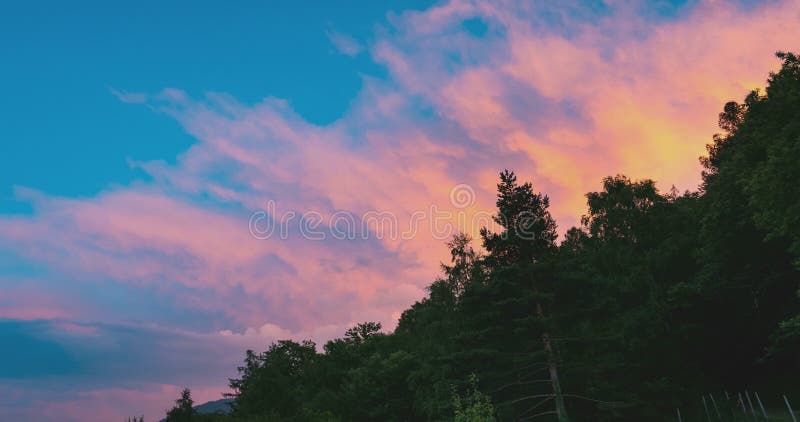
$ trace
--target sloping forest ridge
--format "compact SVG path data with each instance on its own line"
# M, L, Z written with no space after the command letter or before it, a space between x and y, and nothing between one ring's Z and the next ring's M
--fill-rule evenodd
M601 191L586 194L588 208L580 226L569 229L558 245L555 222L548 211L549 199L509 171L501 172L497 189L496 232L484 229L477 240L459 234L448 243L453 260L442 266L442 276L428 286L428 296L404 311L394 333L383 333L378 323L363 323L347 331L344 337L327 342L319 353L314 342L277 341L262 352L247 351L236 378L230 380L234 400L230 414L204 415L193 411L188 389L167 416L167 421L548 421L588 421L733 420L750 414L756 387L767 412L789 415L781 395L789 394L800 405L800 300L797 295L800 279L800 56L778 52L782 67L770 76L765 91L752 91L742 103L728 102L719 116L720 134L715 135L702 162L702 183L697 192L659 192L653 180L632 180L622 175L604 178Z

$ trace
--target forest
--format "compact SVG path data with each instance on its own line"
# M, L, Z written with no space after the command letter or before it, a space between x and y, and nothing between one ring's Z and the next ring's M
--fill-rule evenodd
M260 351L247 350L236 376L230 380L232 412L207 416L194 411L188 389L167 414L167 421L655 421L731 420L750 415L753 404L760 418L759 403L778 420L788 414L783 394L800 406L800 183L800 56L778 52L781 68L769 75L765 89L750 92L742 102L727 102L719 115L720 133L714 136L702 161L702 182L696 192L659 191L654 180L633 180L621 174L605 178L599 191L586 194L587 208L579 226L570 228L559 240L548 197L507 169L499 174L495 218L499 231L482 230L478 239L460 233L447 244L451 258L427 289L428 295L404 311L394 332L383 332L380 323L364 322L320 347L309 340L281 340Z

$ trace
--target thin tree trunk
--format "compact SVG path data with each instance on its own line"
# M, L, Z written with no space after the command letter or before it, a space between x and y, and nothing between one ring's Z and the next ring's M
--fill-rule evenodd
M784 400L788 409L789 413L791 417L794 422L797 422L797 420L794 413L792 408L789 402L787 397L784 394L783 396Z
M767 414L764 406L760 399L760 398L757 392L754 391L754 393L755 397L765 419L765 420L769 420L769 418Z
M713 393L710 393L709 395L715 410L715 412L717 416L719 421L722 421L721 415L719 409L713 396Z
M558 374L558 370L554 352L553 351L551 339L549 333L543 332L542 338L545 351L547 354L549 374L551 381L556 409L557 417L559 422L570 422L567 414ZM537 303L536 306L537 310L537 314L540 319L545 318L541 304Z

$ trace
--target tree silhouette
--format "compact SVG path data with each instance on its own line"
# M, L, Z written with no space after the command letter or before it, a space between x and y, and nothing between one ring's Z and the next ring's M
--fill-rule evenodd
M193 408L193 401L191 397L191 392L189 388L186 388L181 391L181 395L175 402L175 406L167 412L166 419L167 422L189 422L195 419L196 412Z

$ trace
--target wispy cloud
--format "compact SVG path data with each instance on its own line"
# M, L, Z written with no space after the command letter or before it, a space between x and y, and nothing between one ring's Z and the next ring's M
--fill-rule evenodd
M354 38L348 35L339 32L332 29L327 29L326 34L331 43L339 53L352 57L359 55L365 48Z
M142 104L147 102L148 98L147 94L143 93L128 92L120 91L112 87L109 87L110 92L115 96L122 102L132 104Z

